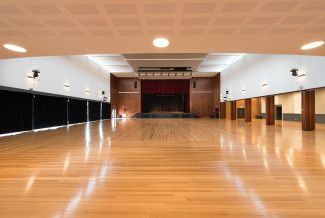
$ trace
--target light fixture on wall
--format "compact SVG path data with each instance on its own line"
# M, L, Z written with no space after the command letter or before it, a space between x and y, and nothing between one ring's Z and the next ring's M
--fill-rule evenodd
M26 77L34 79L38 77L39 77L40 71L39 69L33 69L32 71L32 75L29 75Z
M262 85L262 87L266 88L267 86L268 88L268 83L267 82L263 82Z
M88 94L90 93L90 90L88 88L84 91Z
M246 89L243 89L241 90L243 94L244 93L246 92Z
M71 87L70 86L68 83L64 83L64 87L67 88Z
M296 77L297 75L298 77L298 73L299 69L295 68L294 68L290 70L292 76Z
M26 49L20 46L12 44L4 44L3 47L9 50L21 53L26 53L27 51Z
M299 73L299 69L295 68L291 69L293 70L290 70L292 76L297 77L302 77L306 76L306 73L302 71L302 73Z
M324 41L316 41L314 42L313 42L306 44L301 47L301 50L308 50L316 48L324 45Z
M158 48L163 48L168 46L169 44L169 40L165 38L157 38L153 40L153 45Z

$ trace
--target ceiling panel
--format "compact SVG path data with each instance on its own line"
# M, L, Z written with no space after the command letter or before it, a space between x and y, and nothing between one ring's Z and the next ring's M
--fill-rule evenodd
M104 68L110 72L114 73L123 72L133 72L133 70L130 66L126 65L103 65Z
M62 14L62 12L56 5L50 4L41 4L39 5L26 5L24 6L27 10L35 15L39 16L40 15L46 15L50 16L54 15L58 15Z
M192 69L196 69L198 66L202 61L200 60L179 60L181 59L175 60L169 59L167 60L127 60L127 61L132 68L136 70L140 67L192 67Z
M94 61L101 65L128 65L128 63L124 60L122 56L118 55L93 55L91 56Z
M105 9L108 14L136 14L137 12L135 4L105 4L103 5Z
M303 44L316 40L325 40L325 0L319 0L161 0L150 1L146 0L123 0L119 1L108 0L3 0L0 3L0 43L16 43L27 48L28 52L24 56L61 55L97 53L118 54L147 53L208 53L212 52L221 53L231 53L235 52L248 53L259 53L304 54L325 55L325 47L303 52L299 49ZM152 44L152 40L156 37L167 37L170 41L170 46L163 49L157 49ZM1 49L0 58L20 57L21 55Z

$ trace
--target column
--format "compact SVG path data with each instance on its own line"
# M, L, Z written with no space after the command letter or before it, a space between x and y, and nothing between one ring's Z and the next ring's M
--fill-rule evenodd
M305 131L311 131L315 130L315 90L305 90L301 92L302 100L302 130Z
M252 121L252 117L251 104L251 99L245 99L245 122L250 122Z
M266 96L266 125L274 125L275 123L275 106L274 97L273 95L271 96Z
M237 118L236 113L237 112L236 105L236 101L231 101L231 120L236 120L236 116Z

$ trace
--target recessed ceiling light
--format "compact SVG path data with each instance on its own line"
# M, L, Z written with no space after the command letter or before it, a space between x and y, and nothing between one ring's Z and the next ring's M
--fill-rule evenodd
M303 50L307 50L311 49L324 45L324 41L317 41L315 42L309 43L302 46L301 49Z
M24 48L13 44L4 44L3 47L9 50L17 52L24 53L28 51Z
M162 48L167 47L169 44L169 40L165 38L157 38L153 40L153 44L155 47Z

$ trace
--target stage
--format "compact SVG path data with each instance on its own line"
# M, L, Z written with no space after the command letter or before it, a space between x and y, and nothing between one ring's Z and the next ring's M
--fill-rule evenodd
M151 112L149 113L138 113L132 116L132 118L197 118L198 116L196 114L192 113L174 112Z

